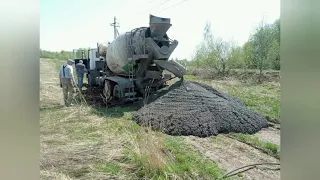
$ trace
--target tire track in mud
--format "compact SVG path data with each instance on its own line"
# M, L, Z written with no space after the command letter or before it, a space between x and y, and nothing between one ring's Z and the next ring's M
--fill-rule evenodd
M220 135L215 137L201 138L193 136L188 136L184 138L185 142L190 145L191 145L204 156L218 163L220 166L228 171L230 171L243 166L256 163L280 163L279 160L264 153L255 148L243 143L233 139ZM280 179L280 171L264 170L260 168L266 168L260 165L260 167L252 169L243 173L244 179L249 180L275 180ZM237 176L233 176L233 179L242 179Z

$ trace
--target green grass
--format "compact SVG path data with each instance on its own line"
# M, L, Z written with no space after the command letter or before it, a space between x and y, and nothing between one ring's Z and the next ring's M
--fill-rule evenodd
M179 138L171 137L167 137L166 140L166 145L167 149L171 152L174 158L174 162L173 160L168 167L168 171L176 174L180 174L182 175L186 172L195 172L198 176L192 177L194 176L190 174L189 173L190 177L197 178L199 177L204 178L216 179L222 176L225 172L225 170L221 169L215 162L205 159L200 153L193 150L189 147L186 146Z
M106 162L104 163L100 163L96 165L97 170L107 173L109 173L113 175L118 175L120 173L121 167L118 163L110 162Z
M61 66L65 64L66 63L66 59L65 61L56 59L50 59L49 61L55 64L55 67L59 73L59 71Z
M278 159L280 159L280 146L277 145L272 143L263 141L259 139L259 138L254 135L250 135L238 133L232 133L231 135L238 140L245 143L257 148L274 157Z
M274 122L279 122L280 120L280 97L277 96L273 90L268 89L268 87L258 86L257 85L253 86L246 87L241 85L237 86L232 86L226 87L228 93L243 100L244 102L248 107L261 113L262 115L270 117ZM263 91L267 91L267 93L271 93L275 96L266 96L263 92Z
M195 76L191 75L184 75L184 79L189 80L194 80L192 81L196 80L199 80L199 78Z
M178 177L184 179L216 179L222 176L226 171L222 169L214 162L209 160L204 157L198 152L189 147L183 143L182 139L178 137L164 136L158 136L158 133L157 138L163 138L163 144L155 143L150 146L154 146L159 150L158 154L163 154L156 158L151 158L148 153L138 154L127 151L127 160L135 164L136 169L136 173L139 178L156 179L167 179L170 177L174 179Z
M133 113L136 109L137 108L129 107L116 107L112 108L108 108L94 109L92 107L91 112L92 113L98 115L102 117L117 118L122 118L126 120L131 120L132 116L132 111Z
M197 152L183 143L182 139L165 135L159 132L154 132L147 128L141 127L131 120L132 112L132 108L118 108L100 110L89 108L83 109L82 113L88 115L78 116L73 113L78 111L65 111L61 109L43 110L41 112L43 118L50 118L42 120L42 126L46 124L46 130L52 132L48 135L63 131L68 138L68 142L54 142L46 141L46 145L50 143L52 146L61 145L65 145L69 142L89 143L96 142L101 142L106 132L113 134L115 138L120 137L119 141L123 141L123 145L125 149L121 154L126 157L124 161L112 161L103 162L97 159L94 166L95 171L107 173L113 175L123 175L124 172L130 174L130 171L126 172L125 168L123 169L121 164L127 166L134 165L134 178L165 179L168 177L176 177L197 179L199 178L214 179L222 176L225 171L218 166L215 162L206 159ZM66 173L73 177L79 177L84 176L87 171L84 171L85 167L82 170L69 170ZM88 122L89 116L93 115L105 119L99 124L94 124ZM52 118L56 120L50 122Z
M102 134L97 131L99 131L99 127L91 125L87 123L72 123L74 124L74 128L71 128L69 129L70 137L72 140L80 140L78 141L85 140L94 141L98 141L102 138Z
M238 81L225 81L207 80L201 79L195 76L187 75L184 79L189 80L197 81L211 85L217 89L225 92L231 95L240 99L251 109L256 111L260 113L271 121L276 123L280 123L280 90L275 87L270 83L254 84L242 83Z

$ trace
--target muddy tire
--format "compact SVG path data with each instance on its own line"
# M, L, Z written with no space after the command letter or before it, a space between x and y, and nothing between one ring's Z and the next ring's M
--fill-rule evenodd
M120 89L119 85L115 85L113 89L113 95L114 99L119 100L120 100L121 95L120 94Z
M104 84L103 94L105 98L106 102L106 103L110 101L111 99L111 92L112 88L111 90L111 85L110 81L106 80Z

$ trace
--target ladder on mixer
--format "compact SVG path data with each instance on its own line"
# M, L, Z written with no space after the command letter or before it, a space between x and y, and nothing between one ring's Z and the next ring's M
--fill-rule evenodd
M134 91L134 87L135 73L136 73L134 67L135 61L139 59L147 59L148 57L147 53L146 55L145 44L145 37L144 35L140 35L142 38L142 44L143 42L142 49L143 47L142 51L137 54L134 54L135 50L133 44L132 38L135 32L136 32L142 29L143 27L139 28L137 28L130 31L131 32L126 32L127 54L128 52L128 61L132 63L129 63L128 65L128 69L129 79L131 83L132 88L130 88L129 93L130 93L129 98L129 99L133 99L135 98Z
M134 50L132 42L133 31L129 31L131 32L126 32L126 37L128 61L131 62L128 65L128 76L131 86L129 89L129 99L134 99L134 80L135 76L134 67Z

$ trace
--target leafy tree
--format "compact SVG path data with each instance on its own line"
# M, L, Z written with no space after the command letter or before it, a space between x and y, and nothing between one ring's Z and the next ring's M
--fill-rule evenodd
M273 40L270 49L269 48L268 58L271 62L272 66L271 68L276 70L280 70L280 19L278 19L272 24L273 34Z
M229 68L233 69L240 68L244 68L246 65L244 59L244 52L242 47L240 46L236 47L235 46L232 50L231 55L228 61L228 64Z
M186 59L181 59L183 60L177 60L177 62L186 67L189 66L190 62Z
M253 53L255 63L259 69L260 73L259 82L261 82L262 71L267 68L270 67L270 62L268 61L269 51L274 35L272 32L272 27L269 25L268 25L262 20L259 26L257 27L256 32L252 37Z
M211 47L214 52L212 53L218 61L219 63L215 66L218 66L215 68L219 71L217 72L222 72L223 76L226 72L228 67L228 65L232 66L232 62L234 61L230 61L232 54L235 48L234 45L234 43L230 41L224 41L224 40L220 38L216 38L214 41L214 42Z
M252 42L249 41L247 42L243 45L243 55L244 67L245 72L247 68L256 68L254 67L253 58L253 46Z
M214 37L212 34L211 25L208 21L204 27L204 31L203 36L204 38L202 42L197 46L195 54L193 60L193 64L197 66L198 67L210 69L215 69L219 75L221 73L224 75L228 70L228 65L233 61L228 61L231 57L234 47L235 47L233 42L229 41L225 41L221 38L217 37Z
M59 52L53 52L40 49L40 58L56 59L60 59L62 60L67 59L71 59L69 58L73 59L73 52L71 51L65 51L63 50ZM87 56L87 49L85 48L79 48L79 50L83 50L85 51L84 56L85 59ZM78 50L77 57L81 58L82 57L82 53L79 51Z
M271 68L276 70L280 70L280 45L278 41L274 40L273 41L270 48L268 52L268 59L269 59L271 64Z
M251 37L248 42L244 44L243 48L244 54L244 59L248 68L261 69L269 68L277 70L280 70L280 19L278 19L272 24L265 24L262 19L261 24L257 27L256 31ZM263 36L265 40L264 44L258 43L259 36L260 38L261 41ZM262 55L265 57L262 64L261 60L263 60L258 58ZM259 51L261 55L256 55ZM262 45L258 47L257 46L258 44ZM253 48L258 48L258 50L257 49Z
M73 53L68 51L54 52L43 50L40 49L40 58L56 59L66 59L73 58Z
M197 68L212 69L218 73L225 74L232 68L242 68L246 71L248 68L253 69L259 69L260 73L259 81L261 82L262 71L269 68L277 70L280 70L280 19L278 19L271 24L266 24L263 19L248 40L243 46L237 46L231 41L225 41L219 37L213 36L211 29L211 25L208 21L205 25L203 33L203 40L196 48L196 50L192 59L188 64L188 66L193 66Z

